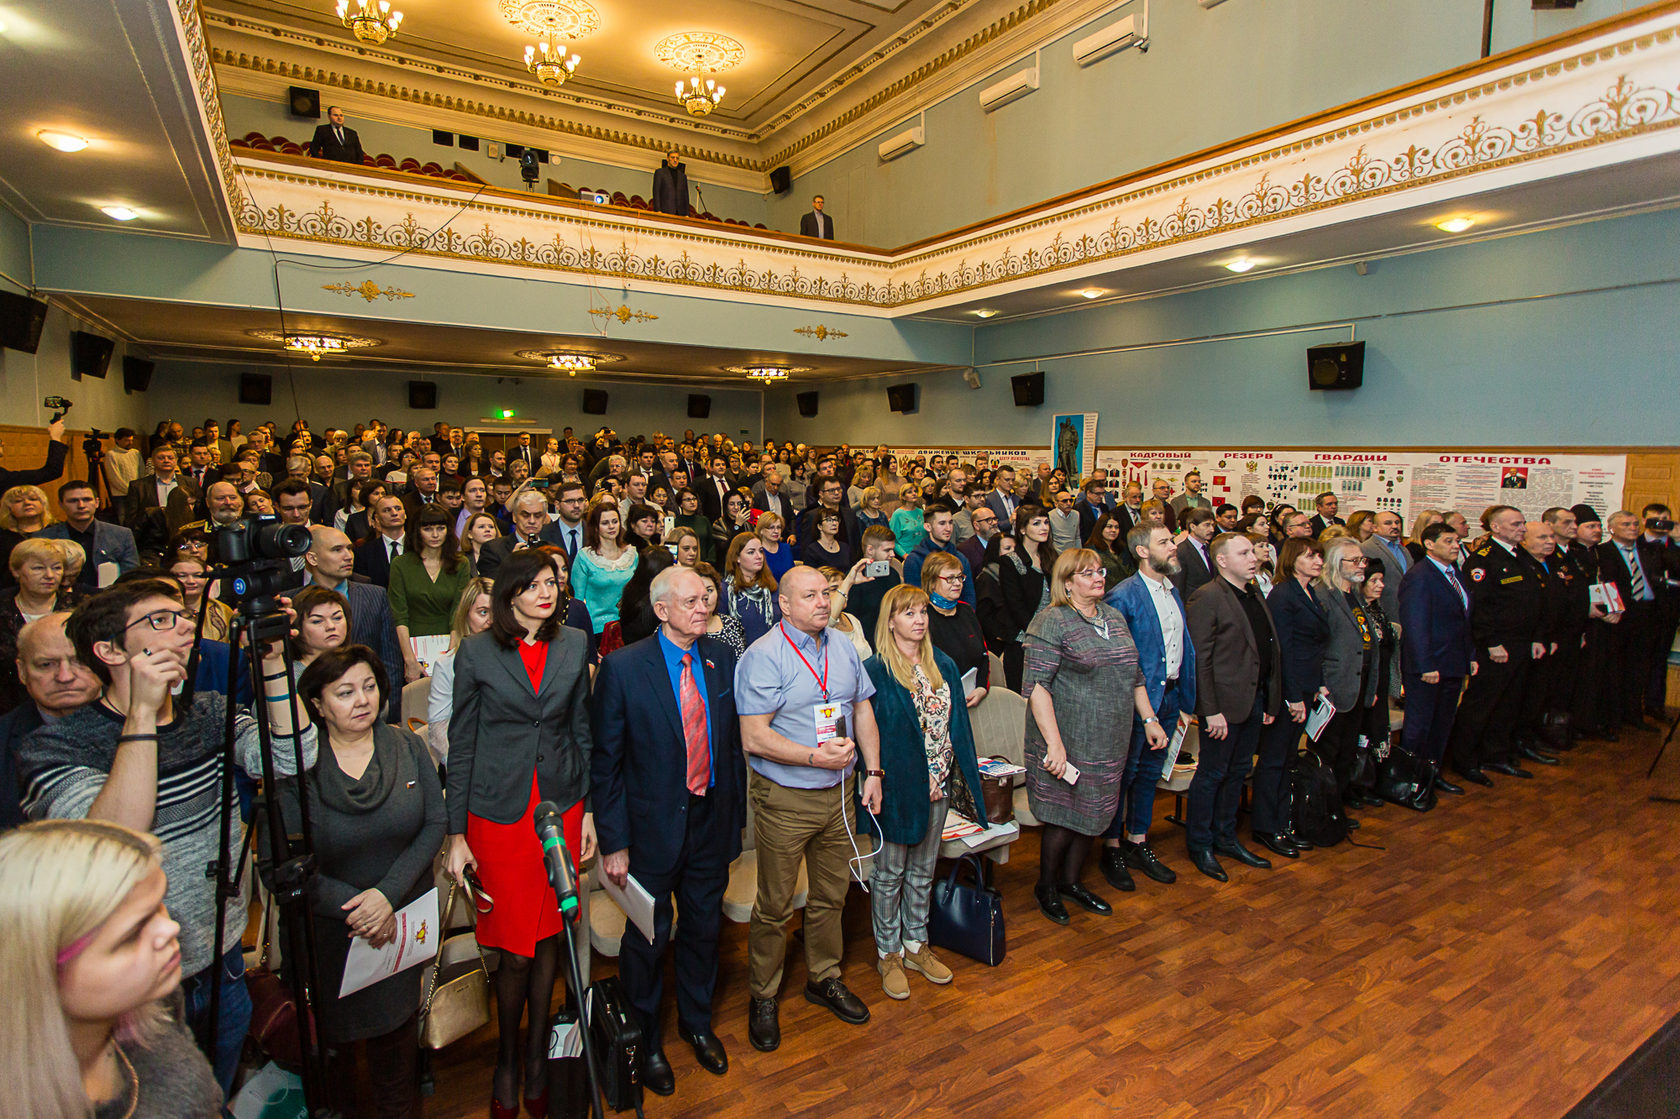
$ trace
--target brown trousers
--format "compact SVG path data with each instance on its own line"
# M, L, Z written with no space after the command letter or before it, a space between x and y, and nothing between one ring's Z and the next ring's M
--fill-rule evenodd
M849 777L838 787L816 790L786 788L754 772L750 777L749 794L753 810L757 869L757 894L749 928L749 989L753 998L775 998L781 986L787 951L787 927L794 912L794 901L801 862L807 867L809 884L803 926L808 977L813 982L840 976L843 947L842 916L848 889L848 864L853 855L849 824L854 825L854 777ZM865 853L874 845L861 840L858 851Z

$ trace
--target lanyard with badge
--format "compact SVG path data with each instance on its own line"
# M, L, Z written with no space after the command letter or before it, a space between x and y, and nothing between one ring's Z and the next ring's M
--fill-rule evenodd
M785 624L778 622L778 628L787 642L817 683L822 695L822 702L814 706L814 719L817 744L821 744L835 738L844 737L844 720L842 704L830 702L827 680L829 665L826 641L823 646L823 667L820 675L798 647L786 633Z

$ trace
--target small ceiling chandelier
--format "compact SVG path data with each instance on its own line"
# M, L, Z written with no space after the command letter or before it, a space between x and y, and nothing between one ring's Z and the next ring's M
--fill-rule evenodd
M255 330L250 332L252 336L268 341L280 343L286 351L306 356L312 361L320 361L323 356L338 356L355 349L377 346L381 344L379 339L351 335L321 332L286 332Z
M684 73L674 86L676 100L693 116L705 117L718 105L726 94L726 88L704 75L724 72L738 65L744 57L744 47L740 42L726 36L705 32L686 32L670 36L656 44L655 53L659 61Z
M338 0L337 15L346 28L350 29L358 40L379 46L396 34L403 18L403 12L392 10L389 0Z
M677 100L682 103L690 115L701 117L707 116L726 94L726 89L709 78L703 79L695 75L685 79L679 79L675 84L675 95Z
M579 373L594 373L600 365L617 363L625 360L625 355L612 353L556 350L519 350L517 356L542 363L550 370L575 377Z
M542 84L556 88L563 85L580 64L580 57L574 53L569 54L566 43L554 32L545 32L535 45L527 45L524 54L525 66Z
M773 383L787 380L791 374L809 372L809 367L805 367L774 363L759 363L748 365L726 367L727 372L743 375L761 383Z

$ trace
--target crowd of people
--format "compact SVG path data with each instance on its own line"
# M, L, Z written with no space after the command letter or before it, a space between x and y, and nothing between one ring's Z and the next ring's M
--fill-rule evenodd
M494 450L460 427L404 432L375 421L313 433L302 419L290 427L162 423L149 438L119 430L97 486L63 482L58 521L35 477L0 492L9 573L0 631L18 678L0 701L0 875L0 905L16 933L0 943L5 973L40 987L32 1040L58 1046L29 1114L209 1114L233 1084L249 1020L238 906L224 912L224 956L214 960L218 823L224 805L217 763L230 704L243 785L263 776L253 704L267 704L285 818L310 817L319 864L310 897L328 1061L366 1049L381 1116L419 1115L418 970L335 998L351 941L388 942L398 910L432 887L434 857L475 901L479 946L494 953L498 1057L489 1083L492 1115L547 1112L548 1016L562 967L561 919L532 823L539 802L558 804L567 852L621 886L632 876L654 895L653 937L626 928L618 970L644 1033L641 1079L655 1093L675 1091L661 1023L666 949L675 957L677 1031L707 1071L725 1074L729 1057L712 1027L722 895L751 817L758 885L748 933L749 1041L762 1052L780 1045L779 1002L801 879L805 998L858 1025L871 1011L843 979L843 912L852 879L869 882L875 967L889 999L955 979L928 939L933 874L948 815L988 822L970 713L996 688L1025 699L1025 791L1042 831L1036 905L1054 923L1113 908L1086 880L1089 857L1114 891L1178 878L1151 840L1153 803L1175 737L1189 766L1184 856L1199 873L1228 882L1225 862L1271 868L1239 831L1243 785L1253 786L1248 836L1274 858L1297 859L1314 845L1296 830L1290 778L1304 744L1330 770L1344 825L1381 806L1373 775L1392 747L1419 759L1427 782L1449 795L1558 762L1559 752L1663 715L1668 655L1680 614L1680 558L1668 509L1551 508L1532 522L1514 507L1419 511L1409 533L1393 510L1342 511L1333 492L1313 505L1212 502L1198 474L1126 483L939 454L899 459L885 448L736 442L722 435L520 437ZM257 678L229 684L229 651L243 631L210 567L213 535L253 514L307 529L309 550L289 564L290 642L266 641ZM404 720L404 686L430 680L423 735ZM202 1074L176 1060L194 1039L209 1062Z

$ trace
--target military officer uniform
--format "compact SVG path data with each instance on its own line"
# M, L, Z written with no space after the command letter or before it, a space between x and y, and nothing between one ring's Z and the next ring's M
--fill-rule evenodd
M1545 589L1538 565L1525 561L1521 552L1491 538L1470 553L1463 566L1461 581L1470 597L1470 629L1478 670L1470 679L1456 718L1450 747L1455 771L1477 779L1484 766L1518 775L1525 773L1512 764L1514 735L1520 717L1524 683L1532 661L1531 644L1539 640L1545 605ZM1501 646L1507 655L1503 662L1495 661L1488 650Z

